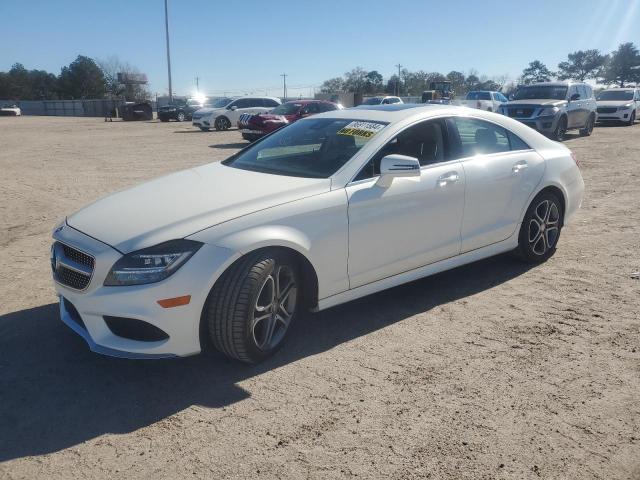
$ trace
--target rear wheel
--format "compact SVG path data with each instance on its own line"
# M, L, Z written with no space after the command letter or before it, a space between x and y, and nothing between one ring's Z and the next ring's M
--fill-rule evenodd
M162 122L168 122L169 120L169 119L165 117L161 117L160 120Z
M181 122L185 121L185 113L183 112L178 112L177 117L177 121Z
M229 268L216 283L209 296L205 314L211 340L215 348L230 357L249 363L257 363L274 354L282 345L291 325L297 314L301 297L298 266L290 256L277 250L263 250L242 258Z
M560 235L564 213L561 202L556 195L550 192L543 192L532 201L525 215L519 234L519 245L517 251L522 259L530 263L540 263L545 261L554 254Z
M553 134L553 139L557 141L563 141L565 137L567 129L567 120L566 116L562 116L558 121L558 123L555 130Z
M581 129L579 132L581 136L589 136L592 134L595 122L595 117L592 113L588 119L584 129Z

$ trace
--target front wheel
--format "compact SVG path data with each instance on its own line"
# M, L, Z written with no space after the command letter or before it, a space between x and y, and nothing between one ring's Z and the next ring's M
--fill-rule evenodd
M581 136L589 136L592 134L595 122L595 120L594 115L590 115L586 125L585 124L585 128L581 129L579 132Z
M274 354L282 345L292 323L298 312L301 297L298 266L288 254L275 250L263 250L247 256L239 260L227 270L215 284L209 296L205 314L211 340L215 348L230 357L248 363L257 363Z
M563 216L562 204L556 195L550 192L543 192L532 201L525 215L519 234L519 243L517 251L522 259L529 263L542 263L552 256L555 252L562 226Z
M631 114L630 118L627 125L629 126L633 126L635 122L636 116L636 114L635 109Z
M185 121L185 114L184 112L180 112L177 114L177 118L176 118L178 122L182 122Z
M555 130L553 134L553 139L560 142L564 140L566 134L567 128L567 118L563 115L558 121L558 123Z
M218 131L222 131L227 130L231 127L231 123L230 122L226 117L222 116L216 119L214 125L216 130Z

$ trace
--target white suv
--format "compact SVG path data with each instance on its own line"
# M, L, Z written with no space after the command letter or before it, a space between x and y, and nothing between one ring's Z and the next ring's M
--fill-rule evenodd
M398 104L403 104L402 99L396 96L378 96L376 97L370 97L363 101L362 105L377 105Z
M617 121L624 122L629 125L633 125L640 112L640 88L637 87L633 88L623 88L607 89L600 92L597 97L598 122L613 121Z
M241 114L245 113L258 114L267 112L281 104L280 99L273 97L237 97L235 98L223 98L216 100L211 108L205 108L195 111L192 117L192 124L204 131L208 131L212 128L219 130L226 130L237 123Z

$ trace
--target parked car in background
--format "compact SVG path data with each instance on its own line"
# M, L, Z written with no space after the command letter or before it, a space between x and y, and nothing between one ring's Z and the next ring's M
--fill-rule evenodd
M507 117L488 112L442 105L376 105L326 112L297 121L223 160L167 175L100 199L65 218L54 228L50 262L62 321L86 340L92 350L108 355L138 358L185 356L197 353L209 343L229 357L246 362L260 362L279 350L297 317L305 310L319 311L414 280L501 253L515 251L524 261L534 264L545 262L554 255L562 230L581 205L584 183L575 157L568 148Z
M269 111L281 104L280 99L273 97L236 97L232 98L222 98L215 101L211 108L204 108L196 111L193 115L192 120L192 124L204 131L209 131L212 127L219 131L229 129L232 125L236 125L240 116L245 113L255 114L264 113Z
M397 104L402 104L404 103L402 99L396 96L378 96L374 97L366 98L361 105L376 105Z
M266 113L255 115L248 113L241 114L237 125L245 140L254 141L261 137L297 120L319 113L341 109L344 107L332 102L321 100L300 100L287 102Z
M597 102L598 122L604 122L615 121L624 122L628 125L633 125L640 114L640 88L635 87L633 88L617 88L604 90L599 93L597 97Z
M162 122L166 122L170 120L175 120L180 122L192 120L192 116L194 112L204 107L205 107L206 101L204 102L193 99L174 99L174 101L168 105L163 106L158 109L158 117Z
M515 119L559 141L563 140L567 131L578 129L581 136L590 136L597 119L596 104L592 88L587 83L564 81L566 82L547 82L537 83L520 87L510 101L499 108L498 112Z
M21 116L21 110L17 105L13 104L9 105L4 105L4 106L0 108L0 116Z
M460 105L472 108L493 112L497 111L501 104L509 102L508 100L502 93L495 91L469 91L466 96L465 99L461 100Z

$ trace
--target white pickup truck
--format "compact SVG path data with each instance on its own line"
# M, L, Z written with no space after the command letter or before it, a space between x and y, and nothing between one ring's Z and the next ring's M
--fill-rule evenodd
M460 102L461 105L466 107L479 109L487 111L496 112L501 104L509 101L502 93L494 91L469 91L465 99Z

